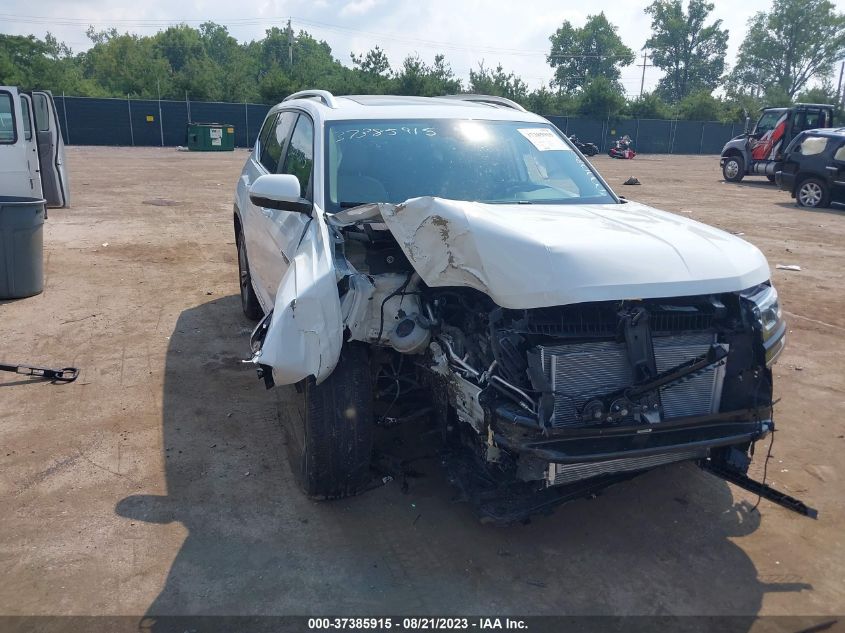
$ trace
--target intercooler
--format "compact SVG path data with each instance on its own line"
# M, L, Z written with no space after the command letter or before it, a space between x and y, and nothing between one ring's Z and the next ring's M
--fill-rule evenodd
M624 342L605 341L539 347L541 362L554 394L553 426L560 427L580 423L582 406L594 398L622 390L633 385L633 372ZM725 369L725 365L721 364L701 372L685 381L662 388L660 394L663 420L718 412ZM716 335L711 333L693 333L652 338L657 372L663 372L705 354L716 340Z

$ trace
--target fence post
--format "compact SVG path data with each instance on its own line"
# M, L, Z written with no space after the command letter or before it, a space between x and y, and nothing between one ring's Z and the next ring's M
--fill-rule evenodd
M699 145L699 154L700 156L703 152L703 146L704 128L706 124L707 123L702 121L701 124L700 144Z
M246 99L244 102L245 122L245 147L250 147L249 141L250 137L249 134L248 111L248 107Z
M636 128L635 133L634 146L637 152L639 150L638 137L640 125L640 118L637 118Z
M129 120L129 124L131 143L133 147L135 146L134 139L134 133L132 120L131 103L129 94L127 92L127 103Z
M66 100L65 93L63 90L62 94L63 114L64 114L65 128L66 142L69 146L70 142L70 138L68 122L67 118L66 105Z
M669 131L668 144L667 153L672 155L673 141L673 120L670 119L668 122L669 124Z
M159 122L160 126L160 132L161 146L164 147L163 128L161 102L160 83L157 78L158 103Z

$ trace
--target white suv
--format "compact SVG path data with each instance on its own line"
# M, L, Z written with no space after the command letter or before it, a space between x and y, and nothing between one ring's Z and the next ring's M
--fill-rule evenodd
M253 360L268 386L297 383L305 390L305 419L290 421L293 469L304 492L314 498L333 498L356 493L367 485L374 427L423 421L440 427L454 478L488 519L509 521L662 464L689 459L739 477L747 470L751 445L772 430L772 364L784 346L785 328L765 257L750 243L714 228L619 198L563 134L547 121L502 98L467 95L444 98L334 95L315 89L292 95L270 110L236 188L234 219L244 313L260 322L252 337Z

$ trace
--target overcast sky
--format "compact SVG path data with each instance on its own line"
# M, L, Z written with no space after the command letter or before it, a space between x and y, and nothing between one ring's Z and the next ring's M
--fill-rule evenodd
M108 0L42 0L34 5L31 0L3 0L0 10L0 32L11 34L33 34L42 38L48 30L79 52L90 45L84 33L88 25L149 35L170 23L186 22L193 26L208 19L228 26L231 34L241 41L261 38L266 28L283 25L290 16L295 30L304 29L319 39L327 40L337 58L348 66L350 52L362 53L379 44L387 53L393 67L397 69L406 55L417 53L429 62L437 52L444 52L455 73L465 80L482 59L489 68L499 64L521 76L533 89L547 83L553 74L545 60L550 36L565 19L580 27L588 15L604 11L629 47L639 52L649 35L651 22L643 12L648 0L489 0L260 0L236 2L229 0L138 0L131 2ZM721 19L730 33L727 62L732 65L750 16L771 6L770 0L714 0L715 7L710 20ZM629 95L639 94L642 67L623 68L622 82ZM660 78L660 70L646 67L645 87L648 91ZM840 11L845 10L845 0L834 0Z

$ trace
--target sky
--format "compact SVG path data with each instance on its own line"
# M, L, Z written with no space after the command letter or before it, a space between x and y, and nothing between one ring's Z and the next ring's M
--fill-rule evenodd
M231 34L242 42L261 38L266 28L284 25L289 17L295 31L302 29L329 43L336 58L349 66L351 53L364 53L378 44L386 53L395 69L407 55L416 53L430 63L436 53L443 52L458 78L468 79L470 69L477 69L480 61L490 69L500 63L507 72L514 71L533 89L547 84L553 74L545 59L549 49L549 36L567 19L575 26L582 26L588 15L604 11L628 47L639 52L650 34L650 19L643 11L649 0L488 0L258 0L236 3L229 0L138 0L131 2L108 0L41 0L35 5L29 0L3 0L0 6L0 33L43 36L49 31L78 53L91 45L84 34L89 24L98 29L109 28L149 35L170 24L185 22L195 27L207 19L227 26ZM769 9L772 0L712 0L715 6L709 20L721 19L730 34L726 62L732 66L746 30L747 22L757 12ZM643 67L631 66L623 69L621 81L629 97L639 94ZM654 87L662 73L657 68L645 67L645 91ZM845 11L845 0L834 0L839 11Z

